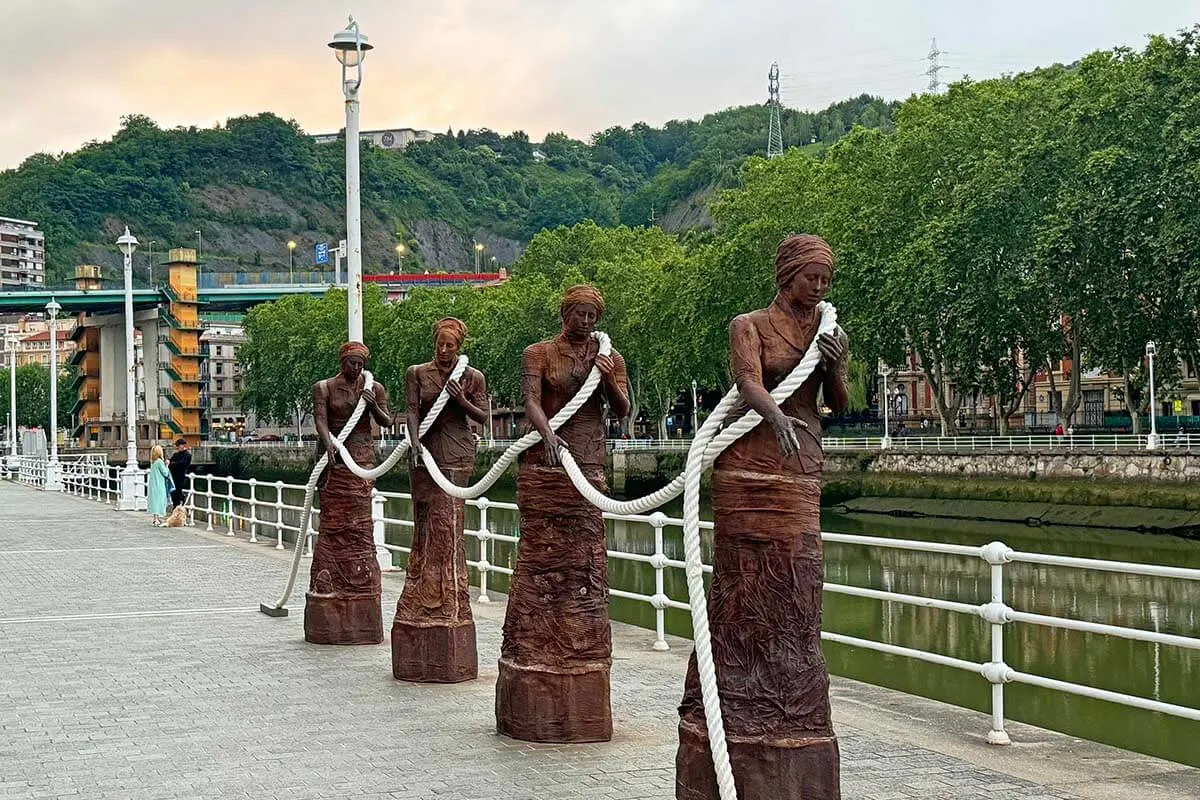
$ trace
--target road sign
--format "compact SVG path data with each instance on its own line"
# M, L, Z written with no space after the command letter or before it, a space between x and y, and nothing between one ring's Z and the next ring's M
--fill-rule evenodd
M329 259L329 249L328 244L324 242L320 242L315 245L315 264L327 264Z

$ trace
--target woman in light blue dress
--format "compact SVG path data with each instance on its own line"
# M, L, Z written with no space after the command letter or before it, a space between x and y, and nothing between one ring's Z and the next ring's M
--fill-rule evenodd
M147 477L147 510L152 514L154 526L162 526L162 518L166 516L167 499L172 486L172 479L169 471L164 461L164 453L162 445L154 445L151 452L151 463Z

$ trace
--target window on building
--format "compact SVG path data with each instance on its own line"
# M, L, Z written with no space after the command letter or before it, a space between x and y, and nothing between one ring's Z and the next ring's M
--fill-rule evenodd
M225 404L225 397L216 397L216 408L224 408Z
M224 364L220 362L216 362L215 367L214 374L219 375L224 374L223 368Z
M224 392L225 384L224 380L216 380L216 392Z
M215 345L215 355L218 357L222 357L223 349L221 345Z

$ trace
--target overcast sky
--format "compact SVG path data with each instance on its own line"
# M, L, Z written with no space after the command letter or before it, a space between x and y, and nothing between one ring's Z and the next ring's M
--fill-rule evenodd
M113 135L123 114L145 113L163 126L211 126L231 116L269 111L296 120L309 132L337 131L344 123L338 69L326 43L352 10L375 49L365 63L363 129L395 127L525 129L535 140L556 129L581 138L608 126L643 121L654 124L766 99L769 62L779 61L786 106L814 109L863 91L898 98L923 89L931 36L944 52L943 80L967 73L979 78L1055 61L1068 62L1090 51L1120 45L1140 47L1149 33L1170 33L1200 21L1200 0L672 0L354 0L347 6L328 0L0 0L0 168L13 167L35 151L56 153Z

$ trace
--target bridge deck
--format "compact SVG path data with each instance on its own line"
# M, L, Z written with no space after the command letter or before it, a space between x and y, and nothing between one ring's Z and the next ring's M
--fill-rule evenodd
M256 612L259 601L277 596L290 554L190 529L155 529L144 515L114 512L91 502L3 483L0 492L0 798L431 798L518 800L672 798L675 718L689 643L673 639L670 653L652 652L648 631L614 624L613 704L616 733L610 744L541 747L504 738L494 733L493 696L503 604L476 605L481 679L457 686L419 686L392 680L387 647L318 648L303 643L301 616L272 620ZM835 680L835 717L842 747L844 797L875 800L910 798L1134 798L1149 800L1200 796L1200 771L1017 725L1012 748L989 748L977 735L988 729L984 716L848 681ZM402 578L384 577L385 619L390 619Z

